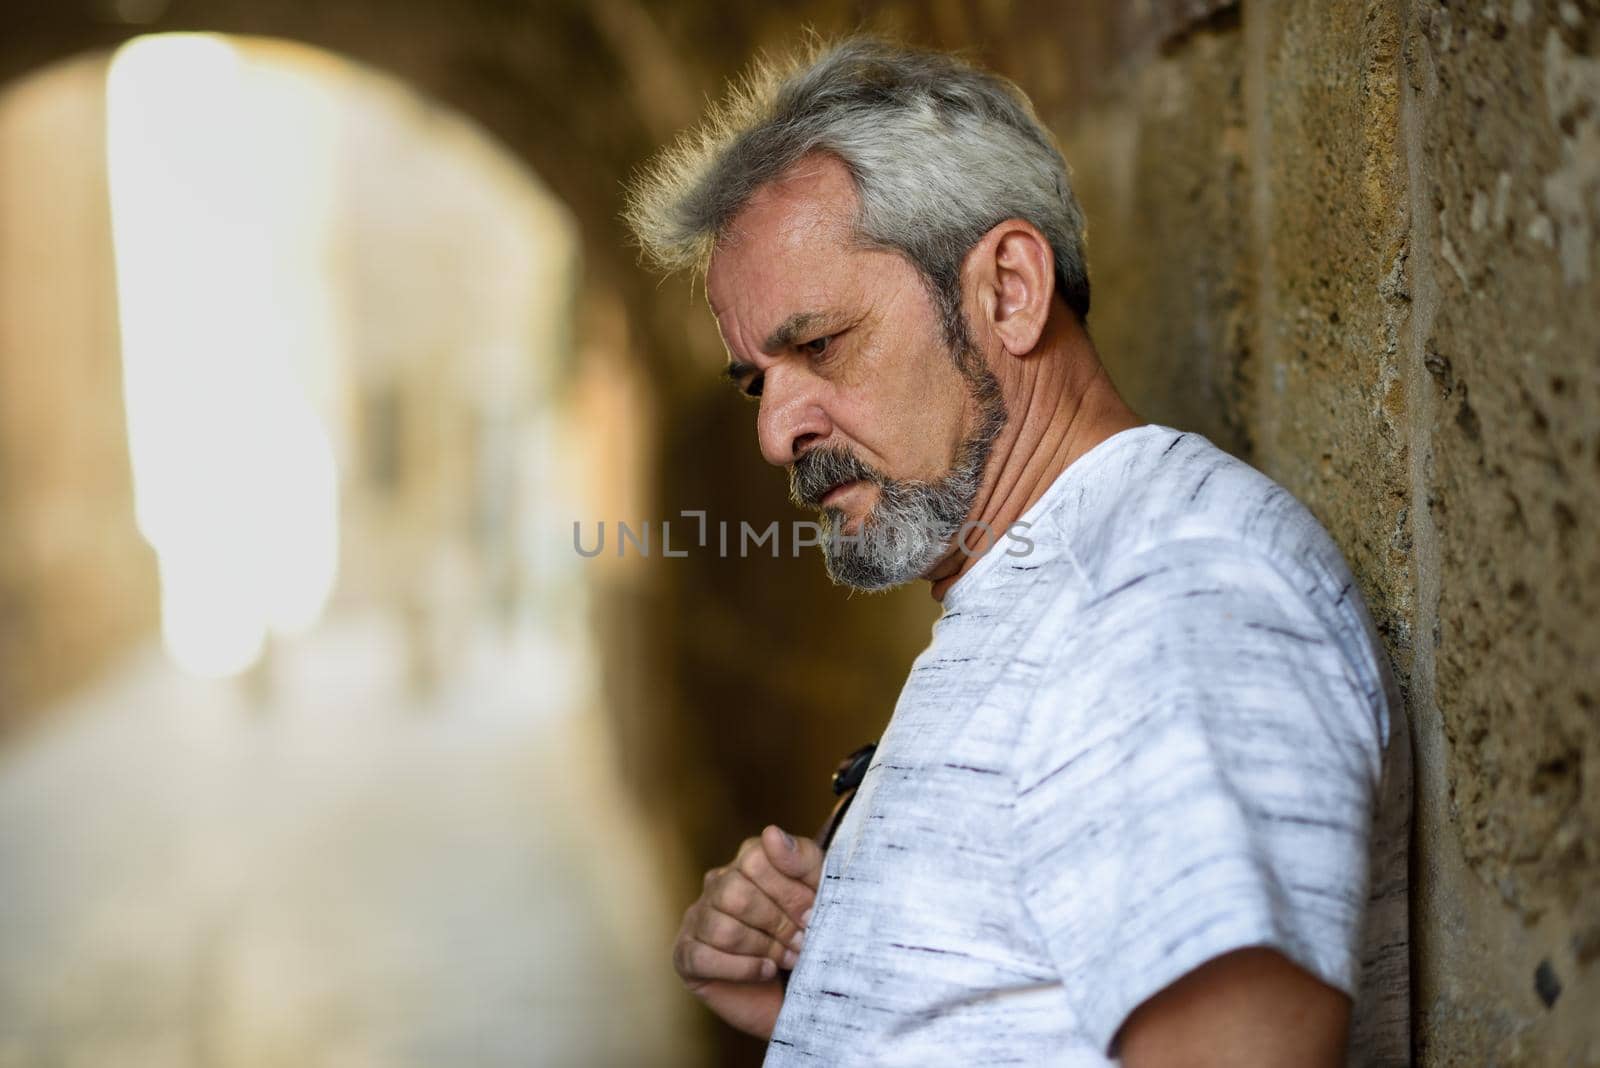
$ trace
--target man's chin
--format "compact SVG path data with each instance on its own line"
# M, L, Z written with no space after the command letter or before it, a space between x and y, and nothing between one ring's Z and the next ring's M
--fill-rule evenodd
M838 542L857 536L869 520L863 517L842 528L830 524L825 531L822 552L827 573L833 582L861 592L882 592L898 588L928 577L944 558L943 552L933 564L919 568L907 560L900 568L888 569L879 562L870 560L853 546Z
M829 507L821 510L821 514L825 517L827 529L846 535L855 536L861 532L868 518L864 515L854 515L840 508Z
M832 583L858 592L869 593L887 592L905 585L915 580L916 576L904 578L885 576L860 570L849 561L841 561L830 558L825 561L826 570Z

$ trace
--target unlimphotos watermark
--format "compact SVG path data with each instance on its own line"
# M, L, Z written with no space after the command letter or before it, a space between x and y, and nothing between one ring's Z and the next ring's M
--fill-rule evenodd
M665 558L686 558L693 549L711 549L713 529L704 510L684 510L678 517L696 520L695 534L682 533L675 546L671 520L659 521L659 539L652 536L657 525L648 520L631 524L623 521L610 522L612 552L620 558L631 552L646 559L656 553ZM764 550L774 559L781 557L785 525L777 519L760 528L741 520L733 530L726 519L715 523L715 553L720 557L747 558ZM977 520L962 523L952 539L959 552L968 557L980 555L1004 541L1006 556L1025 557L1031 554L1035 544L1025 533L1031 524L1020 519L997 536L990 525ZM804 548L818 548L837 553L842 546L861 546L866 528L854 534L843 533L840 524L797 519L787 525L791 557L798 557ZM597 558L607 550L607 520L596 521L590 534L585 534L583 521L573 521L573 548L582 558ZM892 522L875 520L874 535L892 540L896 537Z

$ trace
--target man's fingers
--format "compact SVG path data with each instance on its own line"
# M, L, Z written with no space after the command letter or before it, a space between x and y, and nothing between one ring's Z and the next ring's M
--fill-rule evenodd
M769 859L782 874L803 883L813 891L817 889L823 864L824 853L814 840L808 837L791 835L775 825L770 825L762 832L761 841Z
M816 893L815 880L808 882L790 875L775 864L769 853L768 837L780 844L778 848L788 849L781 836L782 832L770 827L760 838L747 839L733 866L779 905L791 923L800 926L800 918L811 905ZM801 840L796 839L796 849L800 848Z
M786 967L792 967L796 947L776 938L766 930L754 927L736 917L707 905L700 909L684 933L716 949L743 956L765 956Z
M709 886L702 898L703 902L711 908L729 916L784 943L793 943L799 932L798 917L780 902L773 899L763 887L739 869L728 869L718 881Z
M674 949L673 960L676 971L684 981L709 980L713 979L740 982L756 982L774 979L777 974L777 965L769 958L747 956L729 953L695 940L680 940Z

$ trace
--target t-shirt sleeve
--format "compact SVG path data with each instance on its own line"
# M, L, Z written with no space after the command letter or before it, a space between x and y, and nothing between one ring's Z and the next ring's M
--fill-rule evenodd
M1354 997L1367 876L1369 827L1382 764L1384 708L1314 606L1315 591L1297 589L1266 557L1231 543L1194 539L1170 544L1130 560L1075 612L1028 710L1019 744L1016 817L1019 879L1023 900L1064 980L1081 1026L1106 1053L1131 1010L1192 969L1232 949L1272 946L1321 979Z

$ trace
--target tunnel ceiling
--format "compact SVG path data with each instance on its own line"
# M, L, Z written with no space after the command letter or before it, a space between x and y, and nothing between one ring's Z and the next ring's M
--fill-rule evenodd
M279 37L319 47L380 69L475 119L529 165L572 210L583 232L588 279L615 288L635 311L681 337L684 292L676 281L663 289L636 267L636 254L620 221L621 183L650 153L695 119L707 98L719 95L726 79L761 48L782 49L797 40L798 16L775 5L723 5L700 2L652 5L633 0L559 0L537 4L511 0L72 0L31 0L9 14L0 59L0 85L75 53L111 48L141 33L199 31ZM804 24L826 34L861 28L885 30L934 44L995 42L974 51L1002 71L1040 67L1030 43L1054 53L1055 83L1028 85L1040 109L1053 119L1114 89L1118 70L1213 23L1237 17L1235 0L1165 0L1136 5L1088 5L1064 20L1061 6L1039 2L997 5L883 3L807 5Z

